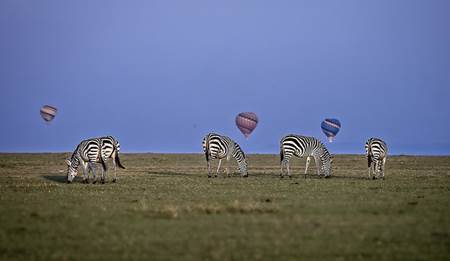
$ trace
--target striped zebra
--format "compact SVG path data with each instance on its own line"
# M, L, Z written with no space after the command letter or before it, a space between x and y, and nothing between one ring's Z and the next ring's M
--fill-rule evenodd
M378 138L370 138L365 144L366 155L368 162L368 175L370 180L371 172L373 173L372 179L374 179L381 176L384 180L384 173L386 160L388 151L386 143L382 140Z
M110 158L112 158L114 169L114 175L113 182L116 182L117 178L116 171L116 165L124 169L126 168L120 163L119 154L120 144L114 137L110 136L95 138L84 140L77 146L70 159L66 160L68 167L67 178L67 182L71 183L77 174L78 165L81 165L83 169L83 183L89 183L89 170L91 170L93 174L93 183L96 183L95 163L101 163L102 167L102 173L101 182L105 183L107 167L105 162Z
M211 160L215 159L219 159L219 164L215 176L216 178L218 174L220 169L222 159L226 158L227 162L226 172L228 177L230 176L229 166L229 160L233 157L237 161L240 173L244 177L248 176L247 166L248 167L245 155L239 145L229 137L213 133L208 133L203 139L202 144L203 150L205 154L206 159L208 168L208 177L211 177Z
M306 179L306 175L309 164L310 158L312 156L316 164L317 170L319 177L323 174L327 179L331 174L331 170L332 158L326 147L324 146L322 142L317 139L313 137L302 136L293 134L291 134L282 138L280 142L280 158L281 170L280 177L283 178L285 167L287 170L288 176L291 177L289 162L292 156L300 157L307 156L307 162L304 176Z

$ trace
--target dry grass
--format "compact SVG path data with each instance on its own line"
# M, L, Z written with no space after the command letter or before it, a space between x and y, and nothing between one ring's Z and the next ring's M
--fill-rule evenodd
M388 158L386 180L368 180L364 155L337 155L334 161L334 176L329 179L318 179L312 167L307 178L303 179L304 160L294 162L294 178L279 179L279 158L275 155L249 155L249 178L241 178L237 174L231 178L207 178L204 159L199 154L124 154L121 161L128 169L119 172L119 183L113 184L110 176L106 185L81 184L79 177L74 184L64 184L65 160L68 154L0 154L0 260L91 260L106 259L199 260L321 260L325 259L342 260L402 260L406 259L427 260L447 260L450 247L450 157L417 157L401 156Z

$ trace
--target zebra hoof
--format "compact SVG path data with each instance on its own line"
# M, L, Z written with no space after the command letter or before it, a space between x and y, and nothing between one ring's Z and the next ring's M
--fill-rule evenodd
M375 180L377 178L374 176L373 175L372 180Z
M329 174L328 176L323 177L326 179L330 178Z
M248 176L249 175L244 175L243 178L247 178Z
M104 184L105 184L105 180L102 180L101 183Z
M113 183L117 183L115 182L118 180L114 179L112 181Z
M94 184L98 183L97 182L97 180L95 180L91 183Z

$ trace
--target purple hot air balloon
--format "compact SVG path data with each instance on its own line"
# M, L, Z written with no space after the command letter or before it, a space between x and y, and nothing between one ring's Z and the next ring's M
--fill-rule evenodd
M258 118L256 114L252 112L241 112L243 113L239 113L236 117L236 124L239 129L244 135L247 138L253 131L256 127L258 122Z
M44 105L40 110L40 114L43 119L47 122L49 122L53 120L56 115L57 111L57 108L54 107L49 105Z

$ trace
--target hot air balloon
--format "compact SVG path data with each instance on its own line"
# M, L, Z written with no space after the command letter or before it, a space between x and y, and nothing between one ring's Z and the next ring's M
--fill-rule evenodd
M339 120L335 119L325 119L321 124L321 126L322 130L327 137L329 142L332 142L334 138L339 131L341 127L341 124Z
M240 131L243 133L246 138L250 137L249 136L253 131L256 127L258 122L258 118L256 114L252 112L241 112L243 113L239 113L236 117L236 124Z
M47 122L49 122L53 120L56 115L57 111L57 108L54 107L49 105L44 105L40 110L40 114L43 119Z

